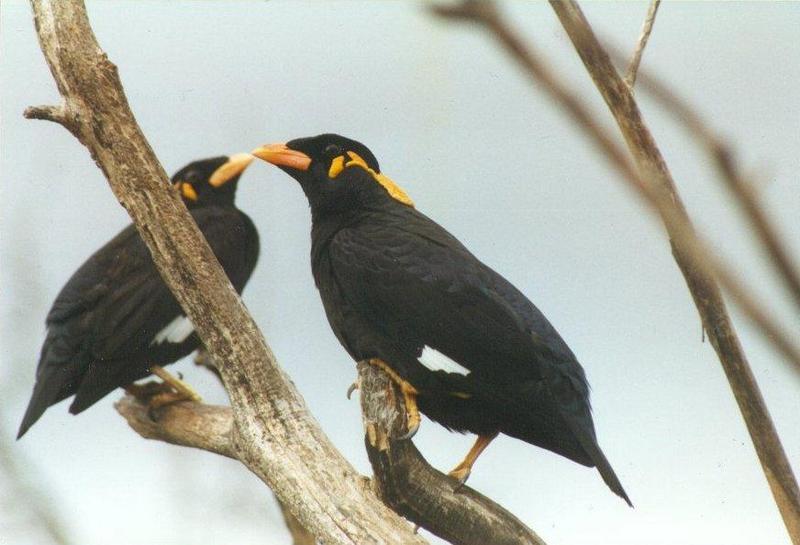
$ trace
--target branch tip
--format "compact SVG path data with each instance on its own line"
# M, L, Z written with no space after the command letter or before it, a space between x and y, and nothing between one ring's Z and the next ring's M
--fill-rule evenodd
M41 105L39 106L30 106L24 110L23 115L26 119L31 119L51 121L62 125L66 123L67 117L63 107L62 106L46 105Z
M635 84L637 74L641 61L644 50L651 34L655 19L661 0L652 0L648 9L635 50L628 67L624 80L628 87L632 89Z

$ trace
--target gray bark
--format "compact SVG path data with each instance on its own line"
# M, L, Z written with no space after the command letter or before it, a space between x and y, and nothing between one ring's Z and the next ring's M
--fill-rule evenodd
M72 132L87 148L107 178L119 202L125 207L151 252L160 273L181 304L219 368L232 404L229 452L266 483L305 527L328 545L426 543L413 533L409 524L383 504L324 435L290 380L282 370L175 191L171 190L167 176L137 124L124 94L116 66L111 63L96 41L81 0L31 0L41 47L63 99L61 105L30 108L26 116L59 122Z

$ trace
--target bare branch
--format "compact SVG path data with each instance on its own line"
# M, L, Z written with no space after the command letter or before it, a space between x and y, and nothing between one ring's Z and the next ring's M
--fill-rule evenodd
M275 500L283 516L287 528L292 538L293 545L316 545L316 540L314 537L276 496ZM212 373L219 381L224 389L224 383L221 375L211 355L202 346L196 353L194 359L195 365L204 368ZM161 439L170 442L166 437ZM119 411L119 403L115 405ZM184 446L194 446L189 443ZM229 413L228 417L233 418ZM142 432L139 434L145 436ZM120 411L124 416L126 415Z
M75 112L76 125L73 131L105 173L116 196L130 214L163 277L192 322L204 344L220 366L220 370L233 405L230 452L264 481L305 527L328 545L381 544L422 544L426 541L413 534L407 523L381 503L346 460L336 450L313 419L298 392L282 370L176 193L169 190L168 179L130 111L117 71L97 43L86 15L85 7L80 0L31 0L40 44L68 111ZM208 446L224 449L218 441Z
M231 432L233 425L233 415L230 407L214 406L192 402L183 402L164 406L152 414L147 405L131 395L127 395L115 403L115 408L127 421L131 428L144 438L162 441L175 445L195 448L236 459L234 448L231 439ZM276 496L276 501L282 513L288 530L293 538L294 545L314 545L315 540ZM206 352L205 357L210 358Z
M537 54L522 42L501 18L491 3L466 1L453 7L437 8L439 14L480 23L489 29L523 67L533 80L540 83L566 110L577 124L581 126L623 175L623 179L631 184L660 215L670 235L674 257L684 275L712 344L717 352L739 406L777 504L795 545L800 544L800 493L776 431L742 349L711 271L712 264L719 279L734 297L743 295L730 276L723 275L718 262L706 258L709 254L696 236L661 155L644 122L628 87L620 77L596 39L577 5L570 0L551 3L612 112L642 175L652 183L644 183L625 155L573 93L555 77L552 71L544 65ZM779 348L793 348L794 343L786 337ZM789 351L786 355L793 358L797 354Z
M697 270L696 274L711 278L715 275L737 305L759 330L767 342L783 355L795 373L800 373L800 348L793 334L788 333L761 305L750 289L746 288L737 275L719 259L709 244L698 236L681 207L675 207L673 195L662 187L643 182L636 167L630 162L627 154L606 131L581 100L568 86L561 82L535 51L524 43L500 17L492 2L468 1L459 4L433 7L434 12L444 17L481 23L491 29L497 39L520 64L533 81L544 85L544 89L563 106L575 123L582 127L613 164L623 175L623 180L632 186L645 201L650 206L659 213L668 228L671 238L683 240L686 257Z
M289 533L292 538L292 545L316 545L318 540L307 530L291 512L280 500L276 498L276 501L284 519L285 524Z
M624 81L632 90L635 85L637 74L641 61L643 53L649 39L655 20L656 15L661 2L661 0L651 0L634 53L629 64Z
M374 486L382 500L404 517L456 545L482 545L489 542L498 545L545 545L541 539L514 516L489 499L466 486L456 491L456 481L428 465L410 440L395 441L390 438L402 434L404 408L402 398L384 373L368 365L359 364L361 400L366 432L365 442L375 475ZM152 415L145 405L129 394L115 404L116 409L124 416L133 429L143 437L208 451L234 458L237 454L232 440L233 414L230 408L185 402L165 406ZM281 506L296 543L310 543L311 536L288 511Z
M642 72L640 84L680 120L705 148L715 162L724 182L744 211L754 231L759 238L776 271L800 309L800 271L792 259L775 226L766 213L755 184L749 180L736 165L735 154L730 145L714 132L693 107L652 74Z
M603 48L598 42L577 3L571 0L560 2L550 1L552 6L615 118L641 173L645 175L657 189L670 197L675 218L669 217L662 211L662 218L670 234L674 257L686 280L711 342L717 353L734 394L789 534L795 544L800 544L800 491L766 406L735 331L718 287L712 275L700 274L688 248L693 230L667 166L644 121L628 86L624 85ZM684 225L682 232L676 225Z
M510 513L494 502L467 486L457 489L456 481L433 468L424 459L410 440L393 440L404 433L404 408L403 397L385 373L365 363L359 363L359 372L362 412L366 431L365 443L375 476L375 485L381 498L397 512L438 536L456 545L546 545L537 535Z
M131 428L144 438L158 440L176 445L196 448L236 459L236 454L230 437L233 426L233 415L230 407L216 406L193 402L184 402L167 405L159 409L156 414L150 414L147 406L129 394L115 403L115 408L127 421Z
M64 106L42 105L40 106L33 106L29 107L24 111L23 116L28 119L46 120L60 124L65 125L67 124L67 117L63 107Z

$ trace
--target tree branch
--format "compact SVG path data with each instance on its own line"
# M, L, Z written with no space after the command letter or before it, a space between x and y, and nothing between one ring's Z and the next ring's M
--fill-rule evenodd
M624 81L632 90L636 82L637 74L641 61L644 50L651 34L655 19L661 0L651 0L634 53L629 64Z
M334 448L310 414L298 392L277 364L276 360L175 191L171 191L167 177L131 113L116 69L96 42L81 0L31 0L39 42L64 101L65 111L74 113L75 125L71 130L85 146L109 180L113 192L130 214L163 277L190 318L205 346L218 364L232 403L233 424L230 428L230 451L216 440L206 446L233 455L274 490L275 494L306 527L328 545L381 544L422 544L426 541L413 534L407 523L381 503L346 460ZM53 110L38 108L32 112L60 122ZM182 411L179 406L166 412L165 419L173 411ZM226 429L217 420L215 431Z
M232 440L233 415L230 407L216 406L193 402L184 402L169 404L157 410L156 414L151 414L147 405L131 395L127 395L115 403L115 408L127 421L131 428L144 438L162 441L175 445L191 447L236 459L236 455Z
M669 233L674 256L686 280L712 344L716 350L750 434L776 502L795 545L800 544L800 493L776 431L731 322L713 273L735 298L742 295L736 284L700 242L690 222L662 157L644 122L628 87L619 76L574 1L550 2L612 112L637 163L638 171L631 166L627 156L602 129L600 124L576 96L544 64L536 53L521 40L501 17L492 3L468 1L452 6L435 8L440 15L479 23L488 28L532 78L543 86L587 133L623 175L623 179L632 185L660 215ZM786 338L781 340L792 350L794 343ZM797 356L789 350L788 357ZM644 183L642 178L652 182Z
M180 446L195 448L236 459L231 433L233 426L233 415L230 407L214 406L193 402L184 402L167 405L157 410L153 415L147 405L131 395L127 395L113 405L116 409L127 421L131 428L144 438L157 440ZM314 545L316 541L311 533L307 531L277 497L276 500L295 545Z
M393 440L403 435L405 409L402 395L386 374L364 362L358 363L362 413L366 432L365 445L375 476L374 484L380 497L398 513L442 538L456 545L545 545L544 541L514 516L499 505L467 486L457 489L456 481L433 468L424 459L410 440Z
M362 363L359 367L361 402L364 419L366 449L375 474L373 485L381 499L399 514L455 545L546 545L541 539L514 516L494 502L466 486L456 491L455 481L429 465L409 440L396 441L390 438L402 435L405 410L401 396L387 376L381 371ZM131 427L143 437L182 446L192 447L234 458L236 454L232 436L233 416L230 408L185 402L168 405L151 415L146 405L129 394L115 404L116 409L125 417ZM296 536L303 536L303 532L291 532Z
M701 115L685 100L680 97L661 81L651 74L644 72L641 76L641 85L679 119L705 148L714 161L724 182L745 213L772 264L798 308L800 308L800 271L792 259L776 227L767 215L754 183L746 178L736 164L736 156L731 146L704 122Z
M54 122L62 125L72 132L75 125L74 120L68 115L63 106L42 105L40 106L32 106L25 109L23 116L28 119L44 120Z
M662 213L662 217L669 233L674 257L685 278L703 322L710 341L717 353L746 424L766 477L791 539L795 545L800 545L800 490L760 391L729 316L718 286L713 276L699 274L687 249L686 239ZM691 224L667 166L643 119L629 87L623 84L608 55L597 40L577 3L572 0L557 1L551 0L551 4L612 113L640 171L662 192L670 197L673 212L687 227L684 231L694 233Z
M316 540L312 534L308 531L282 502L279 498L275 497L275 500L283 516L286 527L292 538L293 545L316 545ZM219 381L221 386L224 388L224 383L219 370L211 355L206 351L204 347L200 347L195 354L194 361L195 365L204 368L213 374ZM191 444L187 444L184 446L196 446ZM116 406L119 411L119 403ZM233 418L229 413L228 417ZM165 437L164 440L170 442ZM138 432L143 436L142 432Z
M491 30L499 41L532 79L543 84L545 90L561 104L577 125L581 126L610 161L623 175L622 180L631 185L652 209L658 212L664 223L668 224L671 238L679 238L683 241L686 257L696 269L696 274L711 278L716 277L740 309L757 328L767 342L783 355L795 373L800 373L800 346L793 335L787 332L761 305L750 289L744 286L735 273L720 260L709 244L696 233L682 209L674 206L673 195L660 186L644 183L637 169L630 161L627 154L606 131L577 95L561 82L533 49L527 46L500 17L492 3L468 0L459 4L434 7L433 11L443 17L481 23Z

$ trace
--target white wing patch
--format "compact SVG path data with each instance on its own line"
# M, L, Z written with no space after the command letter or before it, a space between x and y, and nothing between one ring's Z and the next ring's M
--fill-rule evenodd
M165 342L178 344L184 341L193 333L194 329L193 325L189 319L185 315L180 315L173 320L166 326L162 330L158 332L150 344L161 344Z
M424 346L421 354L417 359L423 366L432 371L441 371L458 374L466 376L470 373L470 370L464 367L446 355L428 346Z

